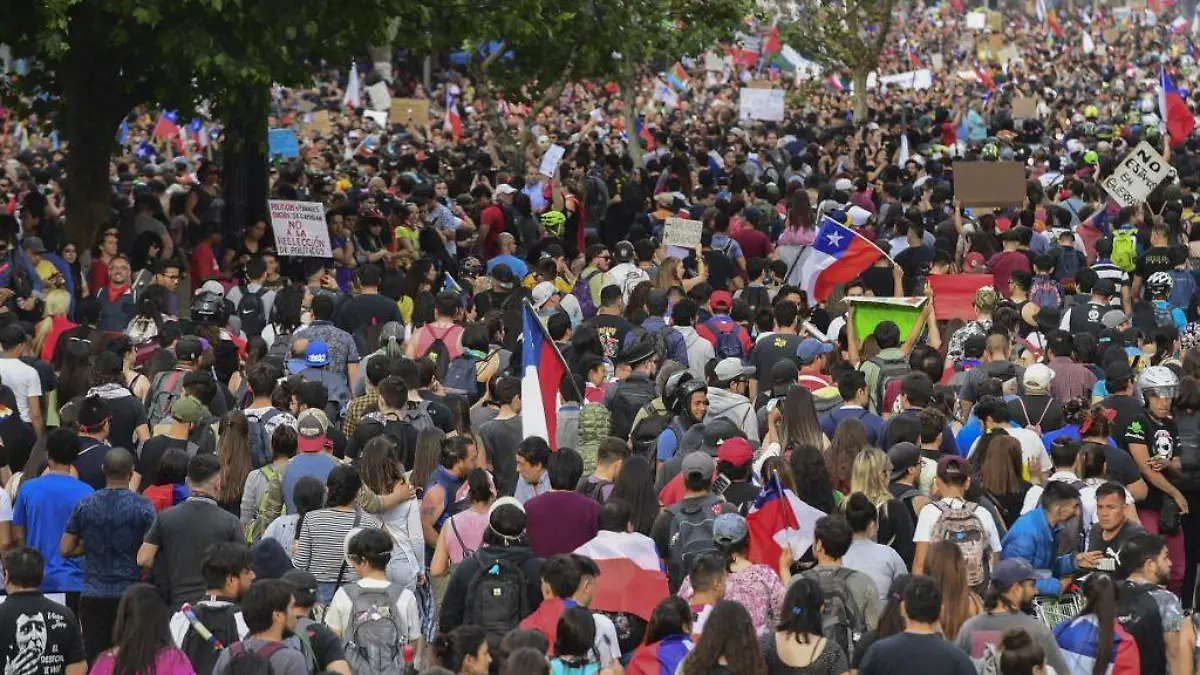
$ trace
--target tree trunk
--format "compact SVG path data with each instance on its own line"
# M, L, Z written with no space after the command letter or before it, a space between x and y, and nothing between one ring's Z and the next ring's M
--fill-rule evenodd
M634 93L635 89L633 83L630 81L621 83L621 89L626 132L628 139L628 152L635 168L644 168L643 148L637 130L637 114L634 103Z
M870 72L866 70L856 69L853 73L853 84L854 88L853 97L853 102L854 106L853 111L854 121L859 124L865 124L867 121L868 105L867 98L868 94L867 89L867 79Z
M222 215L223 229L227 237L241 232L249 225L260 220L269 223L267 204L268 195L267 116L270 100L269 88L247 85L240 88L230 107L225 110L223 116L226 126L223 136L230 141L223 149L223 195L225 206Z

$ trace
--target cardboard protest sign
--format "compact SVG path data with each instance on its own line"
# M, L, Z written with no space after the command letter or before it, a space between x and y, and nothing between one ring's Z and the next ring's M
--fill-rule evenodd
M784 91L780 89L764 89L742 88L740 92L740 119L747 119L769 121L783 121L785 112Z
M273 158L278 156L286 159L297 158L299 155L299 142L295 132L291 129L270 129L268 133L268 140L269 156Z
M318 135L327 136L332 132L332 126L330 112L326 110L321 110L313 113L311 123L312 128L316 131Z
M281 200L269 200L269 209L278 255L285 256L328 258L333 257L326 220L324 206L318 202L305 202Z
M406 98L404 99L392 99L389 111L389 123L394 124L418 127L423 128L429 124L430 101L423 99L416 99Z
M899 298L877 297L847 297L843 300L854 305L854 324L855 334L860 340L872 333L877 325L884 321L892 321L898 326L902 340L907 337L916 323L924 303L929 299L924 297Z
M976 291L984 287L994 287L994 276L990 274L957 274L955 275L931 275L926 278L934 293L934 310L939 321L957 319L968 321L975 319L974 296Z
M1035 118L1037 114L1038 101L1035 97L1015 96L1012 103L1012 117L1014 120Z
M954 195L964 207L1021 207L1026 197L1026 189L1024 165L1019 162L956 162L953 167L954 179Z
M1143 141L1129 153L1111 174L1102 181L1102 186L1114 200L1124 207L1131 207L1144 202L1150 193L1162 182L1175 174L1176 170L1168 164L1152 146Z
M747 83L747 87L755 89L772 89L773 85L770 81L754 80Z
M702 225L701 221L678 218L668 218L665 223L663 239L664 244L676 246L687 249L694 249L700 245L701 241Z
M543 156L539 169L539 173L550 178L554 177L558 167L565 153L565 149L561 145L553 144L546 151Z
M999 33L1003 31L1003 18L1001 12L991 11L987 12L987 21L986 28L994 33Z
M944 57L939 53L935 53L931 55L931 63L933 70L941 72L945 67L944 61Z
M368 109L375 111L388 111L391 104L391 96L385 83L381 81L367 88Z
M992 54L998 57L999 54L1006 44L1005 36L998 34L993 34L989 36L989 44Z

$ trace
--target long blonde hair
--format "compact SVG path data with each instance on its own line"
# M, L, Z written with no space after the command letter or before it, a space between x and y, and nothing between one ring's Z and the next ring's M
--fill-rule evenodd
M34 339L35 355L40 355L44 343L53 326L53 316L66 316L70 308L71 298L70 294L63 289L56 289L46 293L44 300L44 318L36 326Z
M849 494L858 492L867 497L876 508L882 510L892 497L888 489L889 472L887 455L877 448L867 447L860 451L853 461Z

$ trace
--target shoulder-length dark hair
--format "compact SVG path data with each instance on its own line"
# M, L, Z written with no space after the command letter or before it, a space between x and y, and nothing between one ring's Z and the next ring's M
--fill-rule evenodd
M766 675L767 667L759 645L754 625L747 609L741 604L734 601L724 600L717 603L708 616L703 633L692 652L682 662L681 675L706 675L714 669L722 657L726 658L728 671L733 675Z
M653 472L648 461L641 457L634 456L625 461L615 481L610 498L620 498L626 500L633 508L633 522L635 531L648 535L659 512L659 505L653 479Z
M823 604L823 595L819 585L813 580L802 577L795 580L788 588L782 605L782 615L777 626L779 632L786 633L798 642L807 644L811 637L820 637L822 633L822 621L821 612Z

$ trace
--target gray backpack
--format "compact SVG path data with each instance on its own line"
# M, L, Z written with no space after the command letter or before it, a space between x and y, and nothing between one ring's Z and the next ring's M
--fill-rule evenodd
M356 582L342 587L353 605L348 623L342 637L342 644L345 658L353 673L380 675L402 675L404 669L403 648L407 642L408 630L396 609L396 604L405 588L397 584L390 584L385 588L364 588Z

